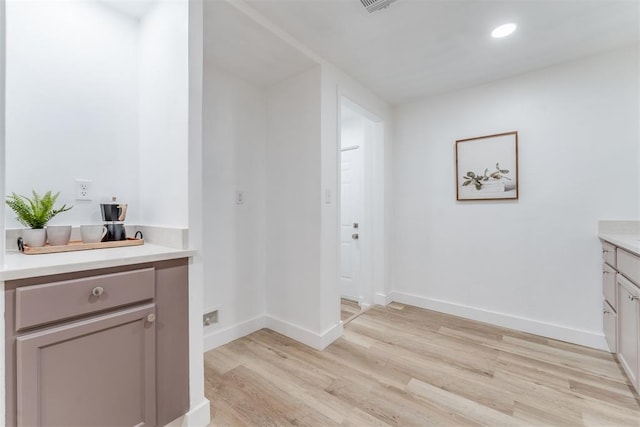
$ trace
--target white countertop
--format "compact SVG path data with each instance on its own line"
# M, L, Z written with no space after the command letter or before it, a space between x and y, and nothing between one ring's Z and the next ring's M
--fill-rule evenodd
M0 281L12 280L40 276L73 272L143 263L190 257L196 254L194 250L178 249L146 243L140 246L99 249L59 253L26 255L17 251L9 251L5 253L5 262L4 267L0 269Z
M640 233L604 233L600 232L598 236L599 238L608 242L618 247L626 250L636 255L640 256Z

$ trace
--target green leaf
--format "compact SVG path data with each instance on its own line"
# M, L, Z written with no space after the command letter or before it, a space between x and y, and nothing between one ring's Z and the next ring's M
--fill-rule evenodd
M50 190L42 196L41 196L34 190L32 192L33 198L31 198L14 193L10 196L7 196L6 203L17 215L17 220L26 227L37 229L45 227L49 220L60 213L70 210L73 206L67 207L64 205L56 210L53 206L59 195L57 192L54 196Z
M467 181L466 181L461 185L463 186L467 186L473 181L469 180Z
M467 171L467 176L471 177L472 178L476 177L475 173L470 171L468 173Z
M476 183L475 186L476 189L479 190L482 188L482 184L478 183Z
M507 169L503 170L502 169L498 171L504 174L509 173L509 170L505 170Z

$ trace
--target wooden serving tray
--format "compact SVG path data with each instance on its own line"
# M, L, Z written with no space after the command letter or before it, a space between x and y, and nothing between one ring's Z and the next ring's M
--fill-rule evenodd
M108 248L132 246L144 245L144 239L128 238L125 240L88 243L84 243L80 240L74 241L70 241L68 245L52 246L48 244L42 247L31 247L27 245L24 245L22 252L29 255L77 251Z

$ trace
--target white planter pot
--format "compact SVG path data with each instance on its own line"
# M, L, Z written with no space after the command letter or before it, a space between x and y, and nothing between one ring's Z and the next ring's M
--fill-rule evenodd
M72 226L68 225L69 226L49 226L46 228L47 232L47 239L50 246L56 246L67 245L69 242L72 229Z
M22 231L23 243L28 246L33 247L41 247L45 245L46 241L46 229L26 229Z

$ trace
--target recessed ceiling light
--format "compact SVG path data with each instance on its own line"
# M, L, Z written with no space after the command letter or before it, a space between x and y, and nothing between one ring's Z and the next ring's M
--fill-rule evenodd
M499 26L493 30L491 34L493 38L500 38L505 37L511 34L515 31L517 27L516 24L512 23L509 23Z

